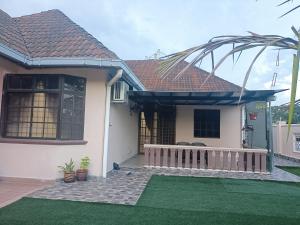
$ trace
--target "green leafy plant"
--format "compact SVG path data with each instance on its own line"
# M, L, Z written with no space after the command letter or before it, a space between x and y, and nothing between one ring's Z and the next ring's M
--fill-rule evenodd
M74 172L75 165L73 159L72 161L72 157L69 162L70 163L65 163L65 165L63 166L58 166L58 168L62 169L60 170L66 173L70 173Z
M80 169L82 169L87 170L89 166L90 162L90 161L89 157L85 156L87 157L82 158L80 164Z

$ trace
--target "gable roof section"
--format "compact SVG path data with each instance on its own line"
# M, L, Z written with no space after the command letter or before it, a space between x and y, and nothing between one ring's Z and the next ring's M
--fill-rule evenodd
M32 58L41 57L94 57L108 59L118 59L117 55L111 51L95 38L78 25L75 23L59 10L51 10L43 12L15 18L19 28L24 38L29 53Z
M55 57L92 57L106 59L118 59L117 55L111 51L95 38L71 20L59 10L51 10L30 15L12 18L0 9L0 32L0 42L32 58Z
M204 81L208 77L209 73L197 67L192 66L186 70L182 76L175 80L176 75L182 71L188 63L186 62L182 62L171 71L166 79L161 79L158 73L158 71L160 64L160 60L128 60L124 62L128 63L127 64L141 81L143 83L147 90L154 91L178 91L201 92L205 92L209 91L213 92L230 91L241 91L241 87L225 80L217 76L211 76L203 87L201 87Z
M0 42L17 51L25 55L29 54L25 45L25 43L21 33L18 27L16 20L11 17L6 13L0 9Z

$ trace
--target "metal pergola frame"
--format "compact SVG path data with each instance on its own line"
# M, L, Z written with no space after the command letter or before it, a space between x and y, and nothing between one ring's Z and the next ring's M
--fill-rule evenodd
M139 104L147 104L151 103L171 105L239 105L255 101L269 101L276 93L281 92L286 90L280 89L282 90L246 90L240 99L240 91L231 91L209 92L182 92L148 91L128 91L129 99Z

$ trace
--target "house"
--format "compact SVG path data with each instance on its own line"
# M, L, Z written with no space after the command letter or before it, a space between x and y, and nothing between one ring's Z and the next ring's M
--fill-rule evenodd
M190 150L193 154L193 167L198 160L206 160L209 169L217 168L218 162L212 163L212 159L232 160L233 168L237 165L239 170L251 170L255 167L255 171L265 171L267 149L244 149L249 139L245 130L248 116L245 112L245 105L251 102L261 102L265 105L276 92L271 90L253 91L246 90L239 102L241 87L213 75L203 87L203 81L207 78L208 73L196 67L189 68L182 77L174 78L185 67L186 63L179 64L164 80L158 75L159 60L137 60L123 61L113 52L58 10L53 10L15 18L0 10L0 66L1 116L0 160L0 177L18 177L42 179L54 179L60 177L57 167L70 159L77 161L84 156L89 156L91 160L90 172L92 176L106 176L107 171L111 170L113 162L120 163L139 153L144 153L146 161L150 166L158 161L157 157L164 156L163 164L171 166L178 159L177 167L184 161L188 166ZM186 143L206 144L205 149L198 146L188 147ZM167 157L171 156L170 165ZM186 154L179 160L182 153Z

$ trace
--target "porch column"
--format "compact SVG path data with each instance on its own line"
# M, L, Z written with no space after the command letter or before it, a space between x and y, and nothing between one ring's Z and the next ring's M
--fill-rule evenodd
M273 155L274 157L273 142L272 121L271 103L271 98L268 103L269 107L269 110L267 115L269 120L268 119L269 123L269 143L268 147L269 163L269 168L268 168L271 173L273 169Z

